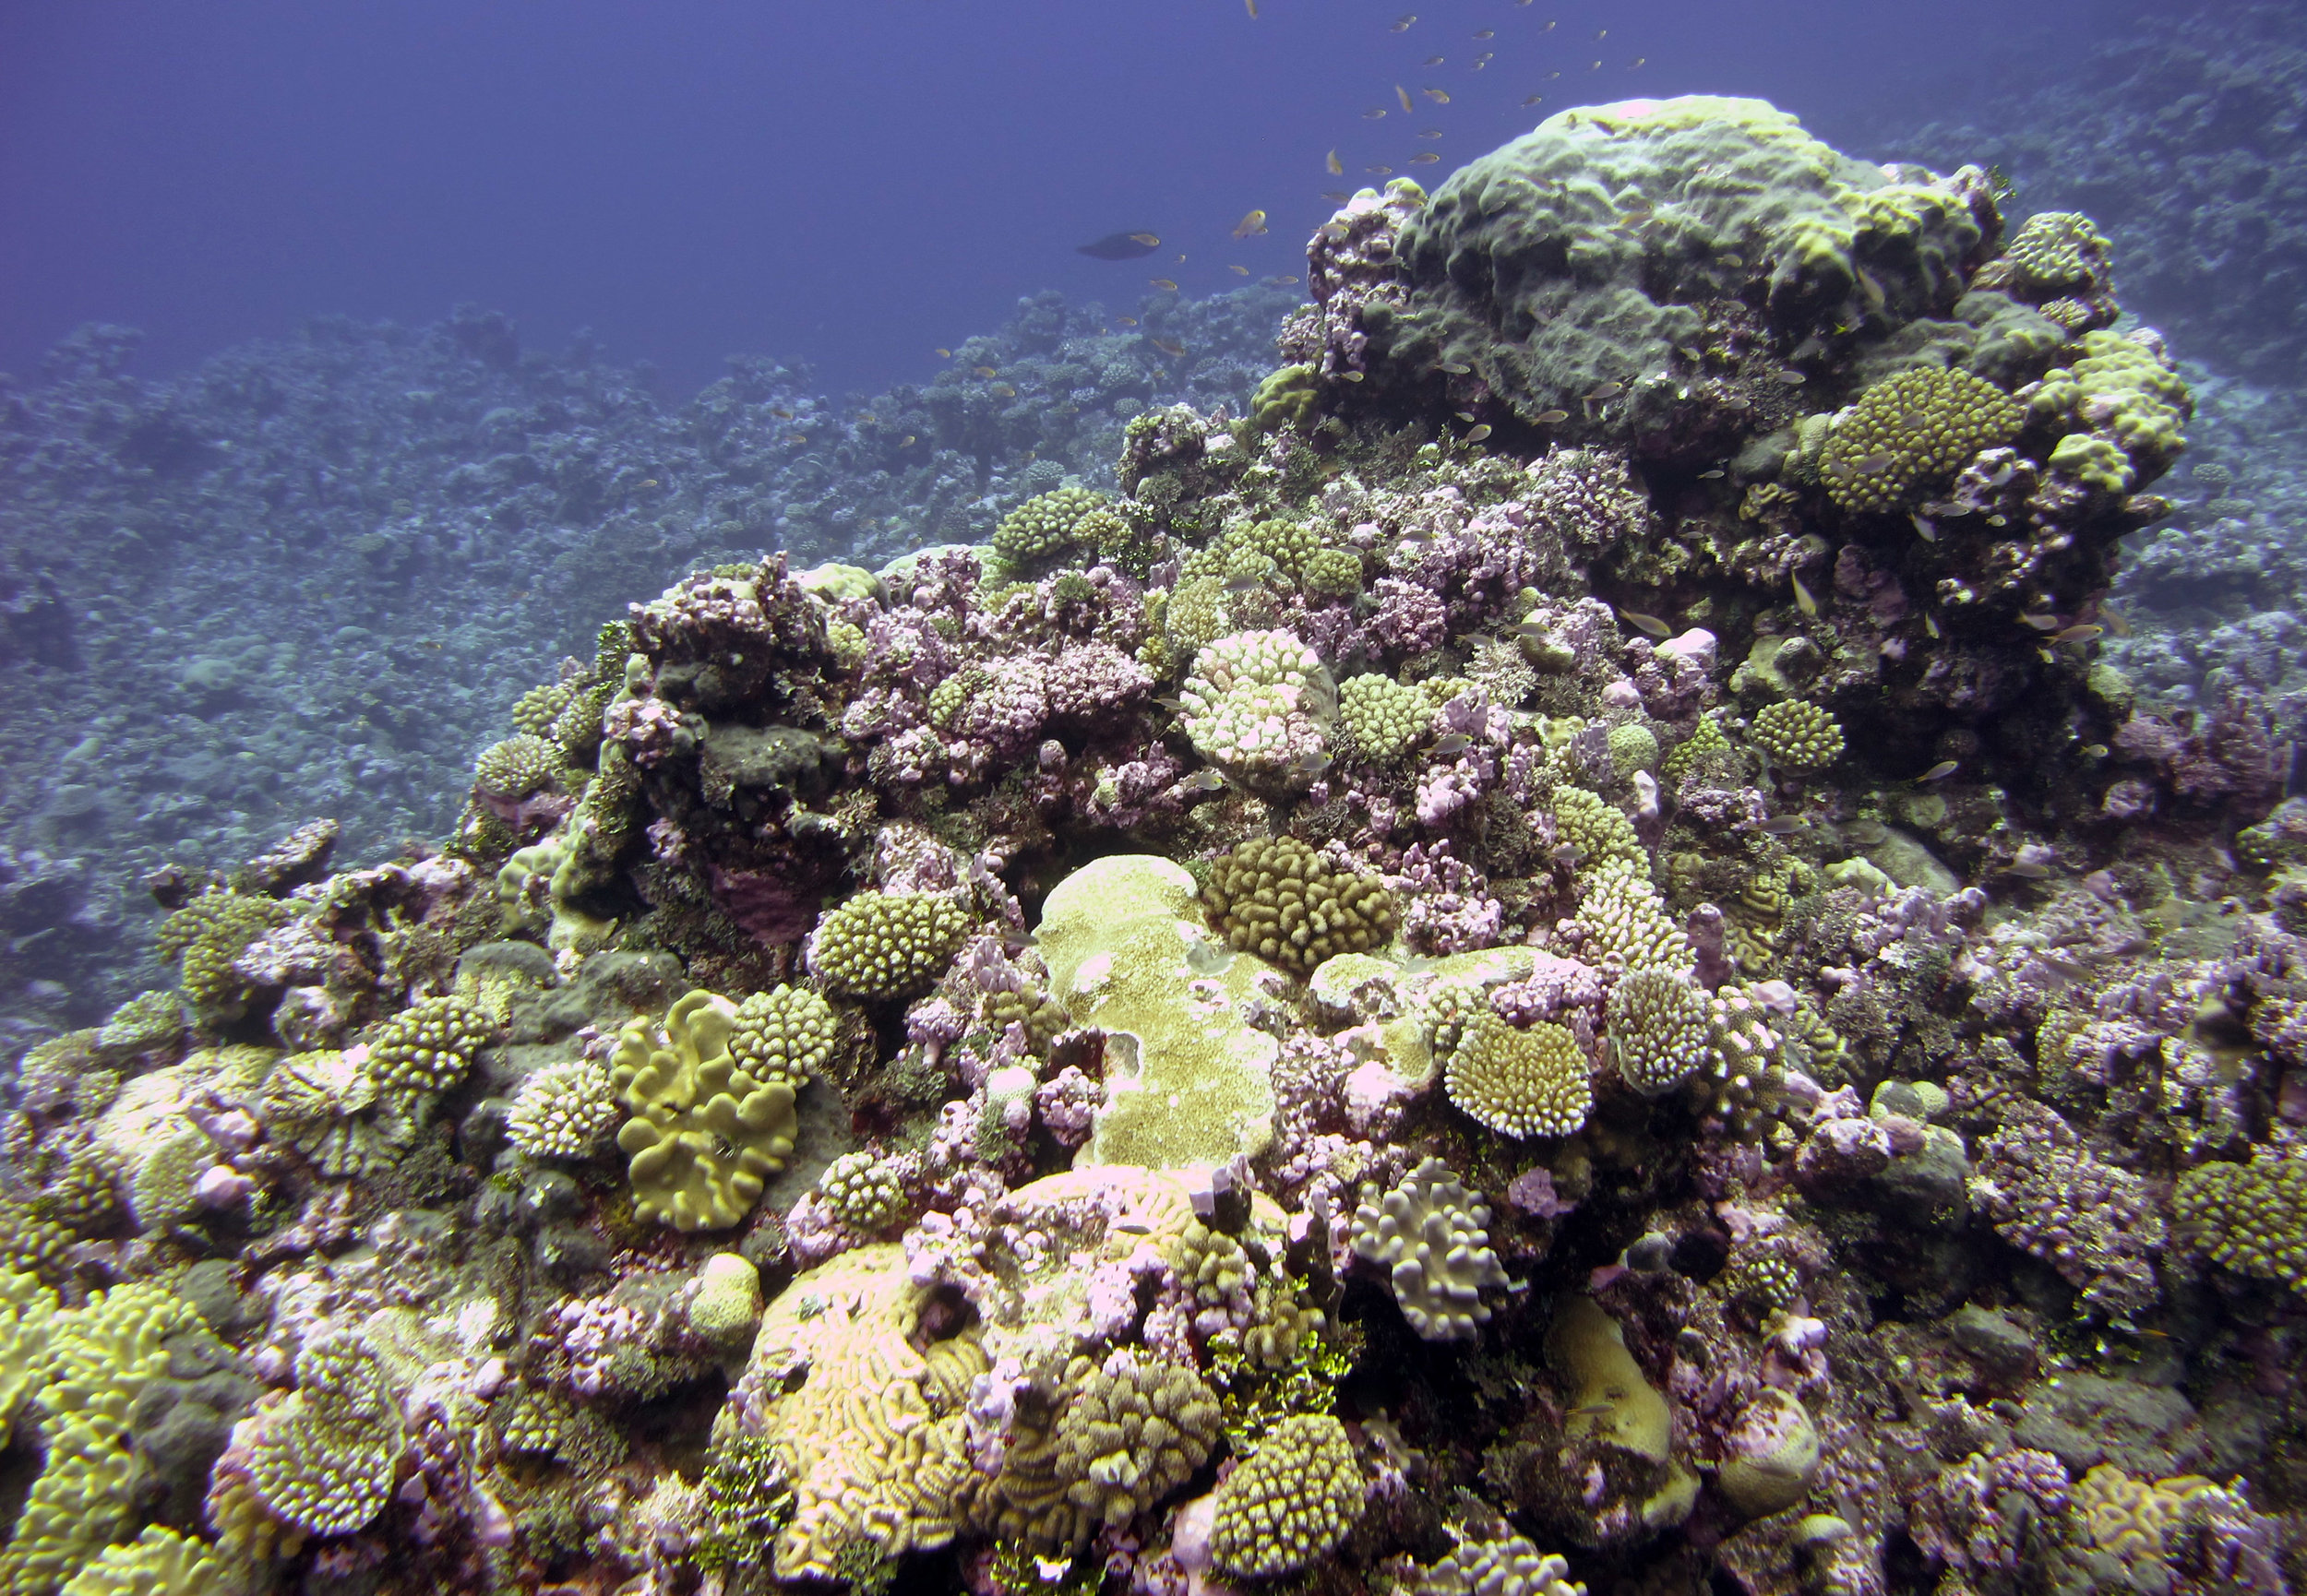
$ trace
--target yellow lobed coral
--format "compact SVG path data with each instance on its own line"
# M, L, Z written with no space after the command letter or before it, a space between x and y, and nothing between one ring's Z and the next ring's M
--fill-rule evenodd
M1213 926L1235 949L1250 953L1305 976L1329 958L1346 953L1367 953L1387 944L1399 920L1393 896L1381 881L1337 867L1303 841L1286 837L1246 840L1213 863L1201 896Z
M933 893L862 891L823 915L809 942L809 967L837 992L866 999L894 999L917 994L937 979L959 947L970 926L967 911L951 899Z
M1830 764L1842 754L1845 744L1841 725L1831 713L1804 700L1789 699L1764 706L1752 719L1749 733L1753 744L1782 764L1800 769L1820 769Z
M793 1148L797 1124L793 1086L782 1081L762 1081L736 1066L728 1050L737 1007L717 995L699 990L675 1000L661 1024L640 1016L625 1026L610 1061L611 1082L632 1114L617 1136L618 1146L627 1155L637 1209L641 1215L683 1231L726 1228L741 1220L759 1199L768 1176L783 1167Z
M1420 689L1378 673L1362 673L1339 685L1339 719L1350 756L1377 765L1391 764L1407 753L1431 724L1433 705Z
M1360 1519L1365 1491L1345 1425L1330 1415L1297 1414L1280 1421L1261 1440L1256 1454L1237 1468L1216 1493L1210 1546L1219 1570L1240 1578L1272 1578L1307 1569L1333 1550Z

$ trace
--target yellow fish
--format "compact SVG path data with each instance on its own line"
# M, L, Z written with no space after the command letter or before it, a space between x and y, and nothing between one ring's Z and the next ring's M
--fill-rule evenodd
M1416 14L1405 14L1392 25L1391 30L1398 33L1405 31L1418 19Z
M989 379L998 375L998 368L988 365L980 365L973 368L974 374L981 377Z
M1414 109L1413 101L1406 89L1397 83L1396 88L1397 100L1403 111L1406 113Z
M953 351L946 348L937 348L934 352L941 359L951 359Z
M1178 286L1175 281L1166 278L1158 277L1148 280L1153 287L1164 292L1177 292Z
M1433 102L1445 104L1450 103L1452 98L1446 90L1431 87L1422 89L1421 92Z
M1619 613L1621 618L1644 632L1655 637L1662 638L1671 636L1672 629L1669 624L1656 616L1620 609Z
M1149 337L1149 341L1158 350L1173 358L1181 358L1185 353L1185 348L1180 344L1157 338Z
M1418 152L1408 159L1410 164L1429 164L1438 162L1440 158L1438 153L1429 150Z
M1292 273L1267 277L1263 281L1270 285L1279 287L1292 287L1298 283L1299 278Z
M1227 269L1237 275L1246 277L1249 275L1249 269L1246 267L1237 264L1229 264Z
M1438 139L1443 137L1442 129L1431 129L1420 130L1416 137L1425 139Z
M1543 94L1534 94L1524 99L1521 103L1525 107L1535 106L1542 102L1544 99Z
M1365 119L1381 119L1389 113L1381 107L1369 109L1363 113Z
M1368 166L1364 169L1367 173L1381 175L1390 175L1393 169L1389 165L1381 163Z
M1326 160L1326 168L1332 175L1344 175L1344 169L1338 151L1333 148L1328 154Z
M1489 423L1480 423L1471 427L1464 435L1464 442L1471 444L1479 444L1490 436L1493 429Z
M1141 324L1136 318L1125 316L1118 316L1116 319L1121 326L1135 327Z
M1268 232L1266 212L1261 209L1251 209L1243 216L1233 230L1233 236L1237 239L1264 234Z
M906 435L901 441L899 447L902 448L911 447L917 442L916 435Z
M1162 242L1158 235L1149 232L1136 232L1129 235L1132 241L1148 249L1157 247Z
M1475 32L1472 36L1476 41L1486 41L1495 37L1495 30L1484 29Z
M1821 613L1817 601L1801 580L1799 574L1790 574L1794 595L1799 609L1805 616L1815 617Z

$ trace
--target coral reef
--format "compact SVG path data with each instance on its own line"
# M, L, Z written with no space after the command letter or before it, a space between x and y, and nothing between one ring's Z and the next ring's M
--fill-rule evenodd
M461 815L392 864L338 867L336 827L299 826L230 868L150 871L173 983L137 983L19 1055L0 1130L0 1416L28 1441L0 1587L30 1592L1024 1590L2013 1596L2026 1590L2280 1591L2299 1569L2307 1292L2307 830L2271 685L2180 707L2108 663L2124 538L2158 519L2203 386L2117 299L2122 236L2068 210L2008 225L1991 178L1851 160L1760 101L1691 99L1567 111L1444 184L1355 195L1308 244L1312 291L1253 407L1223 369L1167 404L1103 368L1135 357L1043 304L1010 333L1054 375L1005 386L991 347L877 421L804 407L784 377L747 368L694 415L736 527L598 596L579 660L453 713ZM831 541L755 408L772 397L890 474L852 537ZM568 467L556 516L628 535L648 492L628 436L611 481ZM469 500L509 515L544 423L514 413ZM32 893L53 863L12 852L0 878ZM1069 471L1029 439L1107 451Z

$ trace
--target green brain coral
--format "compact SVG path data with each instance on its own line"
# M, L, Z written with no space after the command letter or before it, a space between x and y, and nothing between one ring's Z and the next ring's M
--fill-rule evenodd
M893 999L913 995L936 981L959 947L971 923L966 910L950 898L936 894L865 891L854 896L822 917L809 944L809 967L837 992L866 999Z
M641 1216L686 1232L733 1226L753 1208L766 1183L791 1153L797 1126L793 1086L782 1080L762 1081L737 1066L728 1047L737 1022L737 1007L717 995L699 990L675 1000L661 1024L638 1017L624 1027L609 1063L612 1083L631 1113L616 1141L627 1155L636 1207Z
M1339 1420L1327 1415L1297 1414L1280 1421L1262 1439L1256 1454L1235 1470L1216 1494L1210 1547L1220 1570L1239 1578L1268 1579L1307 1569L1332 1551L1360 1519L1364 1501L1363 1486L1347 1434Z
M1387 944L1399 920L1393 896L1381 882L1333 865L1312 848L1293 837L1246 840L1213 863L1201 896L1213 927L1237 950L1249 952L1305 976L1328 959L1343 953L1368 953Z
M2026 410L1994 385L1966 371L1920 367L1900 372L1870 387L1850 410L1833 423L1821 452L1819 470L1829 497L1845 511L1877 512L1897 508L1912 493L1948 479L1979 451L2005 443L2018 433Z
M1446 1086L1452 1103L1489 1128L1512 1137L1571 1136L1583 1126L1593 1101L1587 1060L1572 1033L1561 1026L1541 1022L1521 1031L1493 1013L1482 1012L1468 1028L1449 1063Z
M2208 1163L2185 1172L2177 1181L2172 1198L2174 1216L2208 1257L2238 1272L2284 1282L2298 1291L2307 1292L2307 1157L2263 1156L2252 1164Z

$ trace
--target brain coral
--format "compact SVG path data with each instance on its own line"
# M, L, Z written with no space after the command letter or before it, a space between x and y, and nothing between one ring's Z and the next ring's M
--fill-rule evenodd
M1246 840L1213 863L1201 896L1213 924L1235 949L1252 953L1303 976L1337 954L1369 952L1387 944L1399 920L1393 896L1381 881L1333 865L1309 845L1291 837Z
M1473 1340L1491 1315L1479 1291L1509 1283L1488 1238L1488 1208L1475 1200L1440 1158L1428 1157L1381 1197L1368 1188L1352 1222L1352 1245L1356 1256L1386 1270L1400 1309L1414 1330L1426 1340Z
M1261 1440L1257 1453L1235 1471L1217 1491L1210 1549L1220 1570L1241 1578L1269 1579L1307 1568L1337 1546L1361 1515L1365 1494L1350 1441L1341 1422L1328 1415L1297 1414L1281 1420Z
M1522 1031L1491 1012L1479 1013L1451 1057L1445 1086L1453 1103L1493 1131L1517 1137L1572 1135L1583 1126L1592 1102L1588 1064L1573 1035L1564 1027L1542 1021Z
M661 1023L637 1016L621 1031L610 1062L611 1081L631 1113L616 1140L628 1158L628 1175L640 1215L685 1231L724 1228L740 1221L761 1195L767 1176L780 1169L791 1152L797 1126L793 1086L782 1080L762 1082L735 1065L728 1045L736 1022L736 1006L716 995L698 990L675 1000Z
M1677 350L1705 345L1710 304L1754 294L1789 340L1869 318L1893 326L1948 312L1965 290L1964 269L1997 225L1985 183L1883 168L1843 156L1807 134L1794 118L1760 101L1694 96L1566 111L1453 173L1402 231L1401 256L1412 286L1412 306L1397 328L1362 315L1374 346L1390 336L1395 357L1428 366L1464 363L1527 421L1552 410L1592 420L1595 395L1626 406L1639 434L1668 435L1690 399L1686 384L1637 382L1620 399L1618 386L1637 375L1672 371Z
M1870 387L1850 410L1833 423L1821 451L1820 471L1830 499L1848 512L1883 512L1899 507L1912 492L1948 479L1979 451L2005 443L2019 431L2026 410L1992 384L1966 371L1919 366L1897 373Z

